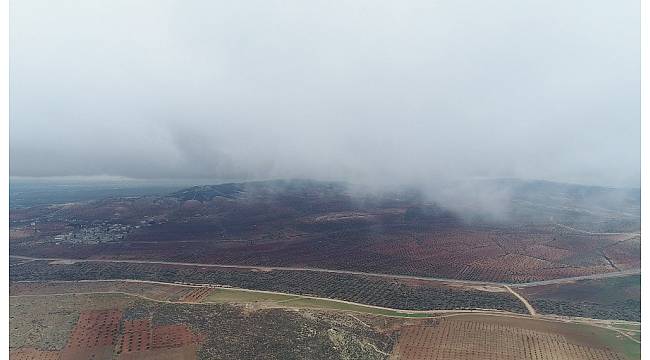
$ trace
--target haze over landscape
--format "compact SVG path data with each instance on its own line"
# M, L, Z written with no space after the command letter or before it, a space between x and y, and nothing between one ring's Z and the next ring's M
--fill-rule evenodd
M378 184L426 184L439 179L478 177L517 177L595 185L639 187L639 1L450 1L410 1L406 3L358 1L352 3L259 1L230 3L202 1L56 1L12 1L11 44L11 175L36 177L106 175L133 178L215 178L226 181L300 177Z
M10 42L9 329L9 360L385 359L391 360L641 360L640 36L639 1L484 0L329 1L85 0L18 0L11 2Z

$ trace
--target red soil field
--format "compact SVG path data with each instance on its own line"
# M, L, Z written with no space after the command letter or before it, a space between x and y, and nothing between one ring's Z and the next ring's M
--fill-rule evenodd
M133 352L146 351L151 348L151 325L149 319L137 319L139 320L125 321L123 323L122 335L118 343L117 352L120 353L128 353Z
M68 342L61 353L63 359L111 359L114 345L119 329L119 325L122 314L120 310L114 309L109 310L89 310L81 312L77 323L70 335Z
M157 326L152 327L150 319L124 320L122 335L117 347L117 353L120 359L125 360L148 359L192 359L196 357L196 350L199 344L202 340L200 336L194 335L190 329L184 324L180 324Z

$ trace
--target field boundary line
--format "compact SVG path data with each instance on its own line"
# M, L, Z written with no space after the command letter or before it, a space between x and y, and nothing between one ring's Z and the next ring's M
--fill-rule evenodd
M548 318L538 316L534 318L528 315L502 311L486 309L487 310L433 310L430 317L422 317L419 319L430 318L434 318L438 319L456 316L469 316L473 315L490 316L495 316L545 321L549 322L576 323L600 328L616 332L639 344L641 343L623 331L598 323L599 319L580 318L576 320L564 319L553 316ZM139 298L148 301L170 304L207 305L218 305L223 303L215 302L186 302L162 300L150 298L143 295L118 291L106 291L104 292L80 292L41 294L10 295L9 298L28 298L32 297L94 295L120 295ZM404 318L408 316L393 315L374 313L370 313L377 316ZM362 314L369 314L356 310L350 310L332 309L324 308L328 310L359 313ZM365 307L373 307L368 305L356 304ZM323 299L335 301L334 299ZM400 312L395 309L394 312ZM315 309L323 309L317 307ZM307 306L304 308L311 308Z
M348 316L349 316L356 320L365 326L365 327L372 328L372 327L357 317L352 314L348 314Z
M632 235L633 237L640 236L640 233L634 232L591 232L586 230L580 229L575 228L570 226L558 223L555 224L555 225L575 232L584 234L593 235Z
M407 310L360 303L337 299L297 294L263 290L257 290L226 286L213 285L209 284L204 285L192 284L167 283L157 281L126 279L103 279L101 280L82 280L78 281L70 280L34 281L30 280L24 281L14 281L14 283L58 283L99 282L120 282L143 283L151 283L172 286L209 288L218 289L279 295L292 296L291 301L301 299L305 299L326 301L380 310L389 311L405 315L420 314L424 315L429 314L433 315L451 312L473 313L480 312L494 312L508 314L517 314L504 310L480 308L470 309L443 309L421 310ZM203 304L218 304L221 302L193 302L167 301L152 299L154 301L160 301L172 303ZM104 292L90 292L89 294L115 293L130 294L130 293L115 291L106 291ZM24 295L10 295L10 297L25 296L46 296L52 294L28 294ZM60 293L57 295L76 294L82 294L71 292L69 293ZM141 295L135 294L133 295L149 299ZM344 311L355 311L353 310L341 310ZM526 316L528 314L519 314Z
M14 281L14 283L67 283L90 282L117 282L150 283L172 286L187 287L198 287L229 290L293 296L308 299L329 301L369 308L392 311L397 313L412 314L430 314L437 318L451 316L476 314L514 317L532 319L532 315L494 309L452 309L430 310L409 310L390 308L335 299L288 293L232 287L226 286L171 283L144 280L122 279L113 279L105 280L83 280L77 281L71 280L27 281ZM640 325L640 322L621 320L563 316L554 314L541 314L537 313L535 319L553 322L565 322L578 323L601 327L614 330L615 326L622 324ZM133 296L138 296L148 300L182 304L220 304L223 302L189 302L169 301L153 299L137 294L133 294ZM46 296L51 294L28 294L24 295L10 295L10 297L25 296ZM108 291L106 292L93 292L97 294L114 293L130 295L130 293L122 292ZM400 317L390 315L380 314L376 315L392 317ZM353 310L339 310L345 311L362 313L361 312ZM75 293L62 293L58 295L71 295Z
M35 261L37 260L34 259L25 259L27 260L22 262L11 264L10 263L9 267L13 267L21 265Z
M418 280L446 283L477 285L492 285L501 286L506 285L514 287L526 287L537 286L584 280L598 279L614 277L621 277L640 274L642 269L630 269L626 270L595 274L520 283L513 283L467 280L448 278L425 277L421 276L380 273L374 273L346 270L342 270L318 268L263 266L224 264L189 263L179 262L172 262L149 260L107 259L80 259L58 258L40 258L15 255L10 255L10 257L33 260L69 262L69 265L79 262L84 263L117 263L150 264L182 266L227 268L252 270L289 271L303 271L329 273L356 275L386 278Z
M254 290L229 287L205 286L134 280L127 281L123 280L100 280L106 282L131 282L152 283L175 286L188 287L210 287L216 289L229 289L233 290L274 294L289 295L310 299L343 303L364 308L392 311L396 314L386 314L347 309L325 308L326 310L358 313L389 317L406 318L413 314L432 315L419 317L420 319L429 318L445 318L454 316L473 315L496 316L537 320L588 325L612 331L624 336L636 343L641 343L623 330L607 324L624 323L641 324L635 322L574 317L565 317L557 315L521 314L507 311L492 309L444 310L428 310L424 311L396 309L356 303L342 300L316 297L296 294L291 294L259 290ZM218 305L222 302L196 302L163 300L151 298L140 294L118 291L100 291L96 292L78 292L43 294L10 295L9 298L21 298L55 296L94 295L121 295L134 297L153 302L173 304L208 305ZM78 281L51 281L61 283L74 283ZM21 283L35 283L39 281L25 281ZM323 309L322 307L316 307L304 306L308 308ZM90 280L85 282L95 282Z

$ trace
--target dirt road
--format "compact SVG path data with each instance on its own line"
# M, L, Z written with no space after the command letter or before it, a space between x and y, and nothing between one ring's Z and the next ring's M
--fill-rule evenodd
M554 284L558 284L580 280L597 279L626 276L640 274L641 269L635 269L606 273L555 279L522 283L507 283L483 281L463 280L457 279L401 275L381 273L373 273L356 271L316 268L294 267L257 266L249 265L215 264L158 261L142 260L106 259L76 259L54 258L40 258L12 255L9 257L30 260L57 261L70 264L81 262L150 264L186 266L207 267L259 270L271 271L275 270L280 271L302 271L345 274L369 276L386 278L419 280L472 285L492 285L501 286L506 285L514 287L525 287Z
M517 318L532 317L538 320L544 321L585 324L614 331L637 343L641 343L627 333L641 331L622 328L618 326L622 324L636 325L641 323L618 320L607 320L561 316L549 314L545 315L538 314L526 300L518 295L513 289L506 288L527 305L530 315L519 314L506 311L489 309L457 310L426 310L422 311L397 309L370 305L335 299L270 291L254 290L239 288L225 288L214 285L207 286L200 284L180 284L155 281L126 279L122 280L115 280L93 280L71 281L20 281L16 283L51 283L108 282L125 282L146 283L187 287L208 287L216 289L227 289L257 293L289 295L307 299L322 300L358 306L368 309L370 313L383 316L411 317L415 314L421 315L417 317L422 319L422 315L438 318L457 316L465 314L475 314ZM218 303L207 301L203 301L199 303L184 301L176 301L156 299L139 294L122 291L100 291L78 292L72 292L37 294L10 295L10 298L55 296L84 295L118 294L137 297L144 300L166 303L173 303L214 304ZM371 311L374 309L394 312L392 315L381 312ZM294 308L290 305L276 303L279 307ZM345 310L349 312L360 312L357 310Z
M531 316L536 317L534 316L538 316L536 311L528 301L521 295L515 291L509 286L508 285L504 285L504 286L507 290L521 301L527 309Z

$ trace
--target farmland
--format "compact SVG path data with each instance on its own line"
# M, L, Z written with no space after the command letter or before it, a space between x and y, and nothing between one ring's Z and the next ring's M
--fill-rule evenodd
M86 294L99 293L128 294L156 301L199 302L193 301L195 297L187 295L197 294L197 290L202 292L206 289L200 288L170 284L139 282L109 281L99 281L87 282L37 282L11 283L9 289L10 295L21 296L51 295L62 294Z
M297 271L263 271L150 264L124 264L105 262L82 262L67 264L44 261L33 261L10 269L10 277L12 281L54 280L98 280L127 279L201 284L224 285L248 289L274 291L293 294L308 295L392 308L414 310L449 309L472 309L477 308L494 309L525 313L526 309L518 299L503 289L487 291L448 285L438 282L419 282L415 283L398 279L388 279L369 276L346 274Z
M547 285L527 287L521 287L518 291L526 296L539 312L562 315L604 319L615 319L635 321L640 321L641 308L640 287L641 282L640 275L626 277L592 280L577 281L565 284Z
M68 358L78 358L82 355L95 355L95 359L110 359L114 356L125 359L163 359L167 358L228 359L267 358L298 359L342 359L351 357L371 359L384 359L383 353L390 351L394 340L390 333L362 325L379 320L373 319L367 320L361 315L352 318L343 314L275 309L246 310L236 306L221 304L202 305L158 303L131 299L123 295L96 295L81 295L57 296L55 301L49 297L26 297L12 298L10 305L15 316L20 317L23 321L11 324L11 337L20 337L24 341L13 343L11 347L12 359L34 351L58 353ZM31 323L50 317L58 317L61 312L72 314L71 325L65 328L46 325L40 331L50 337L62 338L62 342L47 345L41 338L27 338L20 335L31 332ZM97 334L102 341L94 342ZM16 312L15 309L32 310Z
M639 251L622 249L637 240L633 234L622 240L620 235L579 235L560 241L555 239L561 236L554 229L518 230L513 229L487 230L453 229L444 230L415 228L405 225L370 227L360 230L344 230L317 235L288 235L287 240L270 243L258 243L254 240L188 241L182 232L165 225L159 230L169 235L178 232L178 241L140 241L132 240L95 244L59 245L46 243L34 248L26 241L12 247L12 254L39 257L85 258L102 257L120 259L143 259L179 262L269 266L309 267L475 280L507 282L525 282L610 272L639 267ZM597 244L586 250L583 243Z
M176 356L186 359L207 359L258 358L315 359L344 359L353 358L376 359L598 359L634 360L638 358L638 345L608 329L579 323L570 323L486 313L471 314L449 312L429 315L429 319L411 319L359 313L354 308L333 310L324 305L321 310L308 307L293 308L291 302L309 299L258 294L247 296L236 292L223 296L230 289L217 289L204 299L209 303L199 304L147 300L123 294L101 294L99 291L119 288L125 291L147 291L154 294L153 287L159 286L158 294L167 293L166 298L178 298L179 292L174 290L188 286L158 284L93 282L83 283L13 284L10 302L12 317L10 326L12 359L33 354L74 358L84 355L95 355L95 359L158 359ZM257 301L280 301L286 308L245 305ZM34 322L39 322L41 336L29 336ZM633 325L617 324L618 329ZM92 290L97 293L81 293ZM212 300L224 300L218 304Z
M10 348L15 349L30 347L37 347L41 350L61 350L66 344L69 336L79 317L79 309L92 310L101 310L111 308L122 308L134 303L134 299L120 296L107 294L89 301L87 297L71 296L61 300L54 301L47 297L26 297L18 299L10 298L10 316L9 320L10 330Z
M354 190L345 184L310 181L273 181L192 187L168 194L107 198L74 203L40 204L10 210L10 346L12 359L99 358L128 359L237 359L241 358L314 359L571 359L634 360L639 358L640 329L640 243L638 193L634 191L544 183L509 183L510 201L498 219L456 204L439 204L411 189L382 193Z
M293 308L326 309L349 311L360 313L409 318L429 317L437 311L406 311L359 304L337 300L320 298L309 296L230 288L219 288L204 286L156 283L150 283L138 281L84 281L82 282L34 282L12 283L10 287L10 295L19 298L28 298L51 295L54 299L59 296L104 294L113 295L126 295L152 301L170 303L197 303L242 304L252 309L267 308ZM186 295L195 293L207 294L198 301L194 298L190 298Z
M193 187L163 196L113 198L77 203L14 209L10 212L11 231L10 252L14 255L53 258L97 258L134 259L197 263L319 268L514 283L604 273L638 268L640 263L639 209L636 192L542 184L509 187L515 190L506 219L497 221L470 211L445 208L414 191L375 193L351 190L345 184L306 181L248 183ZM618 202L584 203L584 197L594 191L606 198L621 198Z
M579 326L553 323L538 322L530 320L487 317L479 315L459 315L430 321L423 321L418 324L403 327L391 358L408 360L423 359L429 360L492 359L532 359L536 360L565 359L575 359L622 360L628 358L623 354L625 343L608 344L598 341L597 337L585 336L586 329Z

